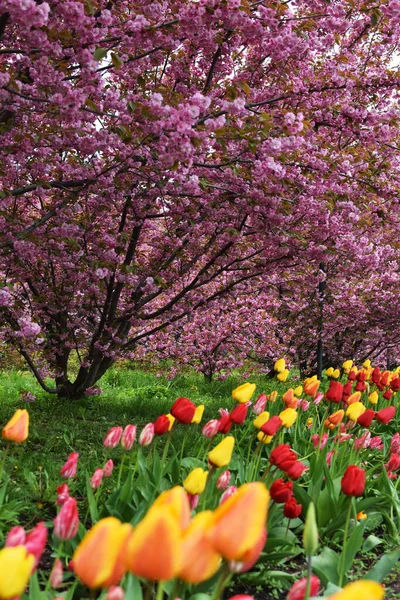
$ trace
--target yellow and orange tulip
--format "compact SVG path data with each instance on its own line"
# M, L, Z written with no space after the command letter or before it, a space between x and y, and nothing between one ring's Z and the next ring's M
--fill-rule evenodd
M2 431L2 436L4 439L18 443L22 443L27 439L29 431L29 412L25 409L18 409L13 416L5 426Z
M182 579L192 584L207 580L215 574L221 563L221 558L220 554L216 552L209 538L209 532L214 522L214 516L212 511L205 511L197 514L183 534L182 542L183 560L178 576Z

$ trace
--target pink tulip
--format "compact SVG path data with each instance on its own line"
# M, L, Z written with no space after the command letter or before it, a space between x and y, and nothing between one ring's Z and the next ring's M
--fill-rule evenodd
M35 559L34 570L37 566L38 565L45 548L47 540L48 535L48 531L44 523L45 522L40 522L26 535L26 540L24 545L28 553L33 555Z
M103 468L103 476L107 478L112 476L112 475L114 464L113 462L110 458L105 464Z
M320 403L324 397L324 394L320 392L315 396L315 397L313 401L314 405L316 405L320 404Z
M72 478L76 475L78 458L79 458L79 453L77 452L72 452L69 456L66 462L60 471L60 475L65 478Z
M51 571L49 581L50 579L50 584L53 589L55 589L61 586L63 582L63 568L61 560L58 558L56 558L53 567Z
M90 484L93 489L95 489L99 488L102 482L103 476L103 469L99 468L97 468L92 476L91 481L90 479Z
M219 420L215 419L208 421L204 426L203 425L202 432L203 436L210 439L216 436L219 430L219 424L220 426Z
M390 449L392 453L395 453L400 454L400 433L396 432L393 436L391 440L391 444Z
M287 600L304 600L306 592L307 584L307 578L303 578L303 579L296 581L292 586L287 596ZM313 575L312 574L311 579L310 597L318 596L320 585L320 581L317 576Z
M115 427L113 427L109 430L104 439L103 443L104 447L109 448L116 448L118 445L121 439L123 431L123 428L119 426Z
M75 498L70 497L62 506L60 511L54 520L54 533L57 538L65 541L74 538L77 533L79 525L79 516L77 506L77 502Z
M217 481L216 486L220 491L226 490L229 485L231 477L231 472L230 474L229 470L225 470L219 477Z
M108 589L106 597L106 600L124 600L124 591L122 587L118 586L113 586Z
M252 408L252 412L257 416L262 413L265 409L267 398L267 396L263 393L258 396L258 397Z
M137 428L135 425L128 424L125 428L122 435L121 440L121 445L123 449L127 451L131 449L136 438Z
M8 547L13 547L25 544L26 537L26 533L23 527L19 526L14 526L9 532L6 539L5 546Z
M299 402L301 408L304 412L308 410L310 406L310 401L302 400L301 399L300 404Z
M328 466L330 466L332 461L333 456L336 451L335 450L331 450L333 451L328 452L326 458L326 462Z
M375 437L371 438L370 445L370 449L376 449L383 450L384 448L382 440L383 439L379 436L373 436Z
M221 496L219 503L220 505L224 503L227 500L237 491L237 487L235 486L231 486L227 488Z
M69 489L68 485L65 483L57 487L57 498L56 503L60 506L62 506L66 501L69 497Z
M154 427L153 423L148 423L143 429L139 437L139 444L142 446L147 446L151 444L154 438Z
M329 437L327 433L323 433L321 437L319 434L312 434L311 438L314 448L318 448L323 449L328 441Z
M194 495L188 493L188 498L190 506L190 507L192 511L196 509L199 503L199 496L198 494L194 494Z

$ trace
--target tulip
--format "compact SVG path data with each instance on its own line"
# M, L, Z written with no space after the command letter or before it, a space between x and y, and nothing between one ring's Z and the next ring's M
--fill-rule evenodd
M332 461L333 455L335 454L336 450L331 450L333 451L329 451L326 456L326 462L328 466L330 466Z
M338 379L340 376L340 371L337 367L336 370L335 368L332 374L332 376L334 379Z
M320 436L319 434L313 434L311 437L312 442L315 449L319 447L320 449L324 448L329 438L328 434L325 433ZM344 415L344 411L342 411L343 413Z
M215 419L208 421L204 426L203 425L202 432L203 436L209 439L213 438L214 437L218 434L220 425L219 420Z
M153 506L144 518L136 527L129 541L126 556L126 563L130 572L139 577L151 580L166 581L177 576L182 566L183 558L180 526L172 511L163 507Z
M248 410L248 408L247 404L239 404L231 411L230 416L230 420L234 423L239 425L243 424L246 418Z
M329 596L327 600L382 600L385 594L383 586L375 581L369 580L363 580L361 581L353 582L347 585L340 591L333 595Z
M204 489L205 489L208 475L208 471L205 471L201 468L195 468L186 478L183 483L183 487L189 494L194 495L203 493Z
M288 408L284 410L279 414L279 418L281 419L281 423L282 427L287 428L289 428L293 425L297 418L298 414L296 410L292 408Z
M56 503L60 506L62 506L66 501L69 497L69 489L68 485L65 483L57 487L57 498Z
M175 423L176 419L169 413L165 415L169 420L169 432L172 428L174 423Z
M48 534L48 531L44 523L45 522L38 522L35 526L27 535L24 545L28 553L34 556L34 568L36 568L39 563L46 546Z
M214 575L220 567L221 561L221 556L215 550L209 539L209 531L214 522L214 518L212 511L204 511L196 515L191 522L189 526L185 531L182 538L182 564L179 573L179 578L192 584L196 584L208 579Z
M231 472L230 474L229 470L225 470L219 477L217 481L216 486L219 490L224 491L229 485L231 477Z
M348 375L348 381L355 381L356 379L356 372L353 370L352 369Z
M357 520L366 520L368 516L365 512L366 511L359 511L356 516Z
M376 384L379 382L380 382L381 375L380 370L379 368L374 368L371 375L372 382Z
M222 504L229 499L232 495L236 493L238 488L235 486L229 486L224 492L221 496L219 503L220 505Z
M191 513L187 494L182 486L176 486L171 489L165 491L160 494L151 507L163 508L161 509L168 510L172 514L182 530L184 530L189 524Z
M282 359L278 359L274 364L274 368L273 366L275 372L279 373L283 372L286 368L286 363L284 358L280 358Z
M282 478L280 478L274 481L269 490L270 495L272 500L273 500L277 503L286 503L292 495L293 485L291 481L284 482Z
M241 561L246 553L252 549L259 539L265 527L268 512L269 494L262 482L254 482L242 485L230 498L222 503L214 512L214 523L210 532L210 539L216 551L228 560Z
M256 388L257 385L246 382L232 391L232 398L238 402L244 404L248 402L251 398Z
M218 431L224 434L228 433L231 428L233 424L233 422L231 421L229 413L227 414L223 414L219 420L218 419L219 427Z
M261 431L257 434L257 439L264 444L268 444L272 441L273 437L274 436L268 435L267 435Z
M196 411L196 406L189 399L184 397L181 397L176 400L171 408L171 413L174 418L178 421L183 424L189 424L191 423Z
M313 400L313 404L317 406L317 404L318 406L323 399L324 397L324 394L321 392L317 393Z
M27 439L29 431L29 412L25 409L18 409L2 430L2 436L4 439L18 443L22 443Z
M308 506L304 529L303 532L303 545L305 552L306 556L311 556L315 555L318 545L318 530L316 518L315 506L313 502L310 502Z
M304 381L304 393L309 396L313 398L315 397L319 388L321 382L315 377L316 378L309 378Z
M254 404L252 408L252 410L255 415L259 415L264 411L267 399L267 396L263 393L259 395L259 396Z
M132 531L131 527L128 523L122 524L116 517L108 517L99 521L86 535L75 551L73 558L73 568L75 573L84 584L93 589L102 587L106 588L118 584L125 572L125 560L128 542Z
M329 416L327 418L324 422L324 425L329 429L335 429L333 428L340 424L344 417L344 410L340 410L333 413Z
M25 544L26 537L26 533L23 527L19 526L14 526L8 533L6 538L5 547L13 547Z
M125 428L122 434L121 439L121 445L123 449L128 451L131 449L136 438L137 428L135 425L130 424L125 427Z
M306 427L309 429L311 429L313 424L313 418L311 417L307 419L306 423Z
M253 420L253 424L255 428L261 429L262 426L268 421L269 417L269 413L270 412L264 411L257 416L256 419Z
M63 568L61 560L57 557L52 568L49 579L50 584L53 589L56 589L62 585L63 581Z
M390 472L398 470L400 467L400 455L396 454L392 453L394 454L391 454L388 461L385 465L386 470Z
M289 375L289 371L288 369L284 369L282 372L278 372L276 378L281 382L285 382L287 379Z
M339 382L330 380L330 386L326 393L325 394L325 398L330 401L336 403L340 403L342 399L343 393L343 385Z
M71 497L63 504L60 511L54 520L54 533L57 538L64 541L69 540L75 537L77 533L79 525L79 517L76 499Z
M364 368L369 368L371 365L371 360L368 359L366 360L362 363L362 365Z
M154 432L154 427L153 423L148 423L143 429L139 437L139 444L142 446L147 446L151 444L154 438L155 433Z
M278 468L282 468L282 465L288 465L292 462L297 461L297 456L295 452L291 449L289 445L285 444L280 444L272 451L270 455L269 460L271 464L277 466Z
M334 368L333 367L329 367L325 372L326 372L326 376L328 377L332 377L334 370Z
M365 412L360 415L357 421L357 423L361 425L363 427L369 427L371 424L375 416L375 412L371 409L367 409Z
M300 385L294 389L294 395L298 397L300 397L302 395L303 391L303 387Z
M113 448L117 447L121 439L123 432L123 428L119 426L117 427L113 427L109 430L104 439L103 443L104 447L109 448Z
M355 390L361 392L365 391L367 388L365 382L361 381L358 381L355 387Z
M294 394L294 390L291 388L289 388L282 397L282 399L285 404L287 408L291 408L296 409L298 405L298 400L295 396Z
M162 435L168 432L170 427L170 422L167 416L165 415L160 415L155 421L153 425L155 435Z
M390 449L392 453L400 453L400 433L396 432L393 436L391 440Z
M278 396L278 392L276 390L274 391L270 393L272 394L267 395L267 401L272 402L270 403L275 403Z
M72 478L76 475L78 458L79 458L79 453L77 452L72 452L69 456L66 462L60 471L60 475L65 478Z
M280 416L272 416L267 422L262 425L261 430L262 431L264 435L272 436L275 435L279 428L283 425L283 421ZM292 409L286 409L289 410L294 410ZM297 417L297 412L296 415Z
M365 471L361 468L355 465L351 465L347 467L347 468L343 477L341 481L341 488L344 494L348 496L352 496L356 497L360 496L364 493L366 480L366 476Z
M21 596L27 586L34 564L35 560L33 555L29 554L24 546L18 546L14 547L7 547L0 550L0 599L9 599Z
M283 512L284 516L289 519L293 519L299 517L302 511L302 505L297 503L295 498L291 497L284 505Z
M191 511L194 511L197 507L199 503L199 495L197 494L194 495L188 494L188 500L190 507Z
M343 362L342 367L345 371L350 371L351 367L352 369L353 361L351 360L347 360Z
M286 469L286 473L289 478L295 480L299 478L302 474L304 471L308 469L308 467L301 462L296 460L296 461L290 464Z
M191 423L194 424L198 424L201 422L203 414L205 409L204 405L200 405L196 407L195 413L192 419Z
M357 422L358 418L366 411L366 407L360 402L355 402L348 407L346 412L346 416L352 421Z
M350 405L360 401L361 397L361 392L357 391L348 396L347 399L345 401L348 406L350 406Z
M235 442L235 438L232 436L228 436L221 441L214 449L209 452L208 457L210 464L216 467L223 467L228 465L231 459Z
M292 585L286 598L286 600L303 600L305 599L308 580L306 577L302 579L297 581ZM311 579L311 584L309 594L310 598L318 595L320 587L320 581L318 577L312 574Z
M300 408L304 411L304 412L308 410L310 406L310 402L305 400L301 400L299 403Z
M102 482L103 476L103 469L99 468L97 468L93 474L91 479L90 482L90 486L94 489L95 489L99 488Z
M112 475L114 464L113 462L110 458L105 464L103 468L103 476L107 478L112 476Z
M379 422L383 424L388 424L394 417L396 413L396 408L393 406L389 406L389 407L382 409L376 413L376 417Z
M112 586L108 589L107 593L106 598L105 600L124 600L125 594L125 593L122 587L118 586Z

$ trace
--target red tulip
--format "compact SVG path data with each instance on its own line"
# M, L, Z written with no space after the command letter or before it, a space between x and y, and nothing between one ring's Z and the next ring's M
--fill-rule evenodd
M247 404L246 403L238 404L231 412L229 416L231 421L236 424L240 425L243 424L247 416L248 408Z
M356 376L356 380L359 382L364 382L366 378L366 374L365 371L359 371Z
M354 381L356 378L356 373L353 371L351 371L348 375L348 381Z
M342 400L345 401L347 400L350 395L352 395L353 391L352 382L347 382L343 387L343 393Z
M366 386L365 382L362 381L358 381L360 382L357 382L355 387L355 391L360 391L362 392L366 390Z
M130 424L125 427L121 439L121 446L122 446L124 450L129 450L131 449L136 438L136 434L137 428L135 425Z
M77 452L72 452L69 456L66 462L60 471L60 475L65 478L72 478L76 475L78 458L79 458L79 453Z
M45 522L40 522L26 535L26 540L24 544L28 553L34 555L35 559L34 570L37 566L45 549L48 535L48 531L44 523Z
M237 487L235 486L231 486L227 488L221 496L219 503L220 504L222 504L227 500L235 493L237 492Z
M292 496L293 484L291 481L284 482L282 478L280 478L274 481L269 490L271 498L277 503L286 503L290 498Z
M330 401L336 403L340 403L342 399L343 395L343 386L341 383L337 381L331 380L330 382L330 386L326 393L325 394L325 398Z
M165 415L161 415L155 420L154 425L154 434L157 435L162 435L168 432L170 427L170 422L167 416Z
M308 467L299 461L297 459L296 461L290 464L286 469L286 473L289 478L295 480L299 478L302 474Z
M307 584L307 578L303 578L303 579L296 581L292 586L287 596L286 600L304 600L306 592ZM311 584L309 596L314 597L318 595L320 587L320 581L318 577L312 574L311 579Z
M175 402L172 407L170 412L180 423L187 424L191 423L196 410L196 407L188 398L180 397Z
M278 430L281 426L282 425L282 421L280 417L278 416L273 416L261 427L261 431L265 434L269 436L271 436L275 435Z
M113 427L109 430L104 439L103 443L104 447L109 448L113 448L117 447L121 439L123 431L123 427L117 426L119 427Z
M400 388L400 378L398 377L394 379L393 379L390 384L391 389L395 392L397 392Z
M341 481L341 489L345 495L357 497L362 495L365 489L366 477L365 471L361 468L355 465L351 465L347 467L347 468L343 477Z
M60 511L54 520L54 533L57 538L61 540L68 540L74 538L77 533L79 524L79 516L77 506L77 502L75 498L70 497L62 506Z
M376 384L380 381L381 375L380 370L378 367L373 370L371 377L372 382Z
M389 456L389 461L385 464L386 470L390 472L395 471L400 468L400 455L393 453Z
M288 444L279 444L271 453L269 459L270 463L274 465L279 467L283 462L288 460L292 462L297 459L297 455L291 448Z
M359 424L363 427L368 427L372 424L371 423L375 416L375 411L371 409L367 409L357 420L358 425Z
M396 412L396 408L393 406L392 406L382 409L376 413L376 417L378 421L379 421L383 424L388 424L394 417Z
M393 391L389 389L387 389L383 394L383 398L387 400L391 400L391 399L393 395Z
M232 422L229 414L225 414L218 420L219 424L219 428L217 432L225 434L229 432L231 428L233 423Z
M295 498L291 497L284 505L283 512L284 516L288 518L288 519L292 519L296 518L301 514L302 510L302 505L297 503Z

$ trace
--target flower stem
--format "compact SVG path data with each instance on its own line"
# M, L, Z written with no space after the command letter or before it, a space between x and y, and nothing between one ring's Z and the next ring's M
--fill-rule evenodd
M352 506L353 499L351 496L350 500L346 518L343 541L342 553L340 557L339 566L339 587L341 587L343 582L345 571L345 566L346 550L348 531Z

